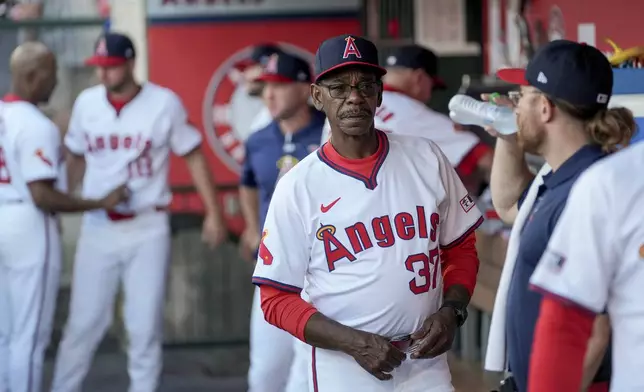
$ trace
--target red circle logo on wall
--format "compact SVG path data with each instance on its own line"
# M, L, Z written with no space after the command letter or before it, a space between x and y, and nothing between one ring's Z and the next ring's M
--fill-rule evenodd
M221 64L213 74L206 90L203 105L203 123L206 136L213 151L222 162L235 173L240 174L244 158L244 141L252 134L251 126L256 117L264 107L261 99L248 96L244 85L242 73L235 68L236 64L250 56L253 47L249 46L235 53ZM302 57L311 63L315 56L307 50L289 44L279 43L279 47L285 52Z

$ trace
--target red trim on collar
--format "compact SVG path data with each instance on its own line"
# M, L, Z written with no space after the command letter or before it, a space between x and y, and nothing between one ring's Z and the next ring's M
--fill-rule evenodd
M385 133L376 129L378 140L378 148L375 153L368 157L360 159L349 159L342 156L337 152L330 142L325 143L318 151L318 156L320 160L339 173L345 175L352 177L364 183L368 189L375 189L377 185L377 175L389 151L389 140Z
M142 90L142 85L141 87L140 85L138 90L135 94L130 97L126 99L116 99L110 96L109 91L107 94L107 99L110 104L115 110L117 114L118 115L122 109L138 95L139 95Z
M27 102L27 101L16 95L11 93L7 93L2 99L2 101L10 103L11 102Z

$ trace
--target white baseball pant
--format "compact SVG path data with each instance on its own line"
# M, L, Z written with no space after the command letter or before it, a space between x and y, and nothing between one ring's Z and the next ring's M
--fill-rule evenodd
M354 392L358 391L381 392L455 392L451 382L451 375L447 363L445 354L432 359L412 360L408 358L397 368L391 371L392 379L385 381L379 380L365 370L351 357L344 353L316 348L310 348L309 353L309 371L311 378L308 392Z
M170 233L168 217L164 212L152 212L127 221L107 222L100 224L88 224L87 219L83 226L76 251L69 316L57 357L52 388L52 392L80 392L82 383L89 370L95 350L112 323L115 298L120 282L124 291L124 320L128 338L128 371L130 379L129 392L153 392L157 390L162 368L162 342L163 306L170 255Z
M56 218L39 210L33 205L27 202L0 205L0 215L3 223L0 229L0 392L37 392L41 391L44 352L50 341L61 269L61 245L60 234Z
M251 310L250 333L250 366L248 374L248 392L302 392L308 390L308 383L307 354L310 355L310 347L288 333L270 324L265 320L261 305L260 290L256 286Z

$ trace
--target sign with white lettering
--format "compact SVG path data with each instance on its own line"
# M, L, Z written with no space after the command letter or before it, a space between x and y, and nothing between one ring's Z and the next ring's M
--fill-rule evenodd
M147 0L148 17L156 18L163 17L163 18L195 16L211 16L215 15L232 16L275 14L329 12L356 12L360 7L360 0Z

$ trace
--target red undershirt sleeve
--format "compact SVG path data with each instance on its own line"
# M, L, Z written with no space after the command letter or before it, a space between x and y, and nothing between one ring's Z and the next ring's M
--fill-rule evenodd
M479 161L481 160L481 158L491 151L491 147L483 143L479 143L472 148L461 160L455 169L460 176L467 176L473 173L477 169Z
M441 254L444 288L444 292L453 285L457 284L465 286L471 296L476 285L477 275L479 267L479 261L476 248L476 236L473 231L462 241L457 245L448 249L443 250Z
M588 311L574 304L564 303L562 300L546 295L542 301L539 318L536 327L531 358L528 385L528 391L536 392L579 391L582 383L583 365L588 342L591 336L595 315Z
M305 327L311 316L317 312L317 309L307 302L302 299L298 293L283 291L273 287L261 284L260 289L261 305L266 321L273 325L286 331L302 341L305 341L304 334Z

